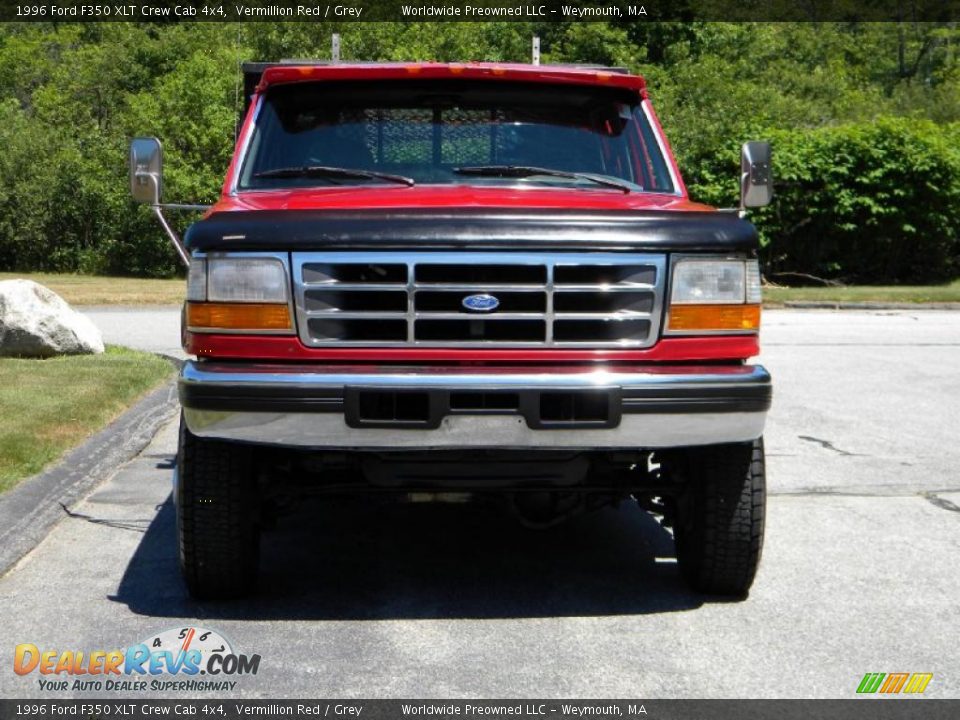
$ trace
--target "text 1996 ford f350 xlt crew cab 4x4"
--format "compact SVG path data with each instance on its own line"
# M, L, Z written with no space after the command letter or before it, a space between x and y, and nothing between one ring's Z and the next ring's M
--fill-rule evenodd
M198 598L237 597L256 585L260 528L286 487L321 492L366 491L501 499L527 524L543 527L602 504L633 499L673 529L680 570L692 587L706 593L744 596L752 583L761 553L765 499L763 429L772 394L769 374L747 360L757 355L761 296L756 231L743 217L745 207L766 204L772 192L768 144L744 145L740 213L692 203L640 77L610 68L473 63L357 64L287 62L246 66L248 106L220 198L186 233L182 245L164 221L189 269L182 338L190 356L178 380L182 414L175 494L180 561L189 591ZM131 192L162 216L160 144L141 137L131 145Z

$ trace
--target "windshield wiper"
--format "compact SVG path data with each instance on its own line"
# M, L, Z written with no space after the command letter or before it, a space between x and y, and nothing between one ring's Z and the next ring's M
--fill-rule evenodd
M309 166L277 168L255 173L254 178L282 178L315 177L352 179L377 179L413 187L416 183L414 179L403 176L366 170L314 165Z
M455 174L492 177L519 178L530 177L539 175L573 179L583 179L591 181L596 184L619 189L626 193L631 193L632 187L625 182L602 176L597 176L589 173L573 172L533 166L511 165L483 165L481 166L467 166L452 168Z

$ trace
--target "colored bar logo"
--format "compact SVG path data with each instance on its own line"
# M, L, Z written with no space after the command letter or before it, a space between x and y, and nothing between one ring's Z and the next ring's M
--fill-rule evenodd
M923 693L933 677L933 673L866 673L860 683L856 692L860 694L873 694L878 692L882 694L919 694Z

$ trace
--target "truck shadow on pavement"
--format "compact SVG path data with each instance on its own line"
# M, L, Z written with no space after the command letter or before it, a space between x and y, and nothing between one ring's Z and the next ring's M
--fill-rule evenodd
M706 599L686 589L675 563L672 537L650 516L631 503L592 513L543 532L525 529L506 511L490 505L416 505L389 503L362 497L354 499L309 499L263 536L259 590L251 599L202 604L191 600L179 575L175 537L175 511L170 498L161 507L127 566L114 599L136 613L149 616L247 619L379 620L384 619L504 618L646 614L698 608Z

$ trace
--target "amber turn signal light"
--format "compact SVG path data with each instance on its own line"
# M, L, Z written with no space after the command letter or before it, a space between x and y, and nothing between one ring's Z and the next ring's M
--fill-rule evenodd
M267 331L292 330L289 308L286 304L258 303L203 303L187 303L187 326L192 330L211 331L222 330Z
M704 305L692 304L675 304L670 307L668 329L672 331L710 331L719 330L742 331L755 331L759 329L761 312L759 304L708 304Z

